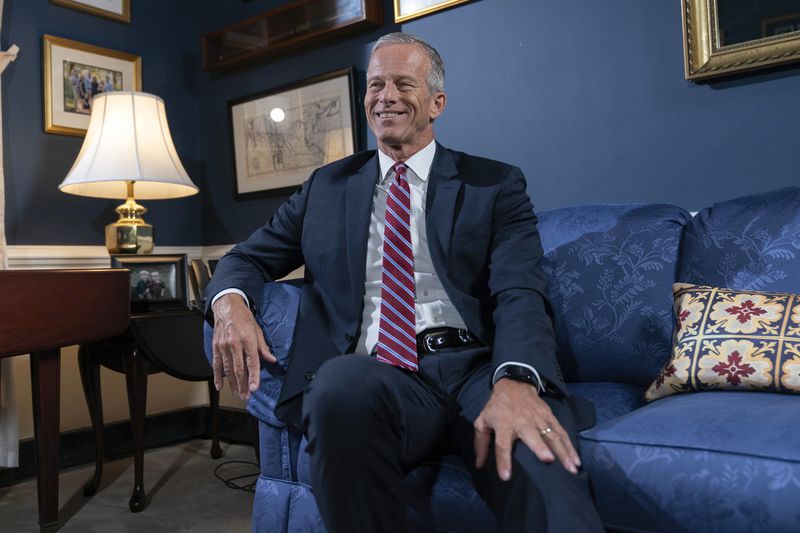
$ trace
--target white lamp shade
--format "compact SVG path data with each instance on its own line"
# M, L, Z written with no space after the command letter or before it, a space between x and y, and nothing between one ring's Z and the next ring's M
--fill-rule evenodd
M173 144L167 121L164 103L160 97L142 92L121 91L98 94L93 100L89 126L81 149L73 166L59 187L62 192L78 195L101 198L123 199L127 197L126 181L135 181L135 195L137 199L168 199L188 196L198 193L198 188L191 180L182 165Z

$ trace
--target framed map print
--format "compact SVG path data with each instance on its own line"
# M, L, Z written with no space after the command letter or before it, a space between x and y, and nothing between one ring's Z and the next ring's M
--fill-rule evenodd
M233 141L237 198L244 198L266 192L272 194L289 192L305 181L316 168L355 153L356 147L356 130L353 68L346 68L275 90L246 97L229 103L229 112Z

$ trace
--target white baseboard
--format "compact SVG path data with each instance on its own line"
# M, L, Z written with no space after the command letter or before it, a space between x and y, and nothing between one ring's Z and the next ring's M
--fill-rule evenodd
M24 270L29 269L77 269L110 268L110 258L107 250L104 246L76 245L12 245L7 247L8 269ZM155 246L154 253L159 254L186 254L188 260L197 259L218 259L234 246L230 245L194 246ZM304 275L304 267L300 267L282 279L302 279ZM190 297L194 298L193 293L190 289Z
M72 268L106 268L110 266L110 260L108 252L104 246L74 245L9 245L7 251L9 269L49 269ZM154 253L165 254L186 254L189 259L215 259L220 257L234 245L194 246L160 246L156 245Z

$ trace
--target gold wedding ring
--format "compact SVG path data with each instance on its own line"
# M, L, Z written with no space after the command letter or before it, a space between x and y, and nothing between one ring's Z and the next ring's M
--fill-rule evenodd
M545 436L552 432L552 430L550 427L546 427L546 428L540 431L540 435L543 436Z

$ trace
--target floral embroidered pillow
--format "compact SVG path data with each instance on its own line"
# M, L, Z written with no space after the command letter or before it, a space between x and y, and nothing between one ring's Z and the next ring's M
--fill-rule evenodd
M678 283L673 285L676 322L671 359L666 364L645 394L647 400L653 400L676 393L715 390L748 390L800 394L800 295L735 290Z

